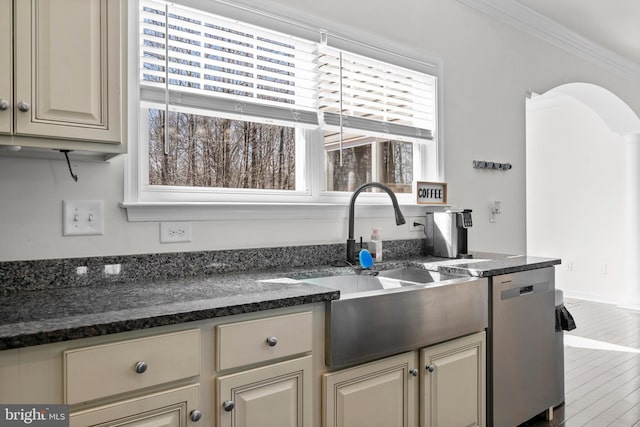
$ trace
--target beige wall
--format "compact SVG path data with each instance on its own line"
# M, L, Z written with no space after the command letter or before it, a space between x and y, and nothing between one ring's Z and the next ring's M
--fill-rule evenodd
M494 20L453 0L400 0L392 2L379 0L325 1L270 0L259 3L270 9L348 33L369 33L371 42L401 47L418 57L441 58L443 67L443 127L440 131L445 143L445 169L451 203L474 210L474 226L470 234L471 249L513 253L526 251L525 222L525 99L528 91L542 93L560 84L577 81L597 84L615 93L640 113L640 83L626 80L612 72ZM73 163L80 178L78 183L71 181L63 161L0 158L0 260L13 260L272 246L276 245L343 242L346 237L346 218L320 220L204 221L193 223L194 242L187 244L159 244L158 223L130 223L118 203L122 202L124 157L105 163ZM105 236L62 237L61 214L63 199L95 199L105 201ZM359 220L357 233L365 234L371 226L382 225L384 239L416 237L405 227L395 228L389 211L389 218ZM473 159L509 162L515 167L507 173L472 169ZM489 202L500 199L503 212L496 223L489 223Z

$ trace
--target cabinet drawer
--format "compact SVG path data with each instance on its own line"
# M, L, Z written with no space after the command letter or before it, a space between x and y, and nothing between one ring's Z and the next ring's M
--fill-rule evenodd
M311 351L312 345L312 312L294 314L250 321L241 322L217 326L217 370L223 370L266 361Z
M200 369L200 330L192 330L77 349L64 352L65 386L65 403L73 404L191 377L199 375ZM140 361L146 364L146 369L136 369Z
M81 427L98 425L105 427L175 426L198 425L189 422L197 413L201 413L199 406L199 385L192 385L168 391L161 392L103 406L70 414L69 427Z

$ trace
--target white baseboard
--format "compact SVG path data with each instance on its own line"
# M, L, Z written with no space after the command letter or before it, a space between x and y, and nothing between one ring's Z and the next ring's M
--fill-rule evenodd
M614 296L598 293L578 291L573 290L563 289L565 299L570 298L584 300L594 302L609 304L618 305L622 303L621 299Z

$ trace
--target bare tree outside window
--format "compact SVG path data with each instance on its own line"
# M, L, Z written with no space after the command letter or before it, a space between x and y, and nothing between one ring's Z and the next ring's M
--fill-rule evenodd
M170 112L168 119L169 133L168 149L165 155L164 130L164 110L149 110L149 180L152 185L261 189L295 190L295 128L176 112Z
M347 191L352 192L364 183L371 181L372 177L371 152L371 145L364 145L353 147L342 149L342 167L340 164L340 150L327 151L327 169L326 173L327 187L327 191Z
M325 136L326 166L326 191L343 191L352 192L364 183L371 181L378 181L385 184L398 193L411 193L413 177L413 144L404 142L387 140L357 135L346 135L344 146L342 150L342 166L340 162L340 150L338 145L335 141L335 133L328 132ZM366 143L356 143L352 141L371 141ZM365 191L377 192L377 189L368 189Z
M392 188L397 193L412 193L413 169L413 154L414 144L397 141L384 141L379 143L379 149L381 156L379 164L379 171L380 181Z

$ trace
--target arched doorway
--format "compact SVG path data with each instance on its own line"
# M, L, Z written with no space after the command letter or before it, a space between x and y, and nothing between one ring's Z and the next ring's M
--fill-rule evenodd
M533 255L561 256L564 264L557 270L558 287L564 288L567 295L614 303L636 309L640 308L640 192L640 119L618 96L599 86L586 83L569 83L552 89L542 95L533 96L527 103L527 252Z

